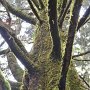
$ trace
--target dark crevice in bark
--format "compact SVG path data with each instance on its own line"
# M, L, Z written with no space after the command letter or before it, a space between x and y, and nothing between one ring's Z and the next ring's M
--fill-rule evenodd
M79 30L82 25L83 27L83 25L90 14L90 5L80 20L78 24L77 30Z
M79 13L82 3L82 0L76 0L74 4L74 7L72 13L70 24L69 28L68 37L65 50L65 54L63 58L63 62L62 66L61 77L59 83L59 90L66 90L66 80L67 74L69 67L72 53L73 42L74 40L75 32L77 25Z
M64 20L65 17L69 8L71 4L72 0L69 0L68 5L67 3L66 7L62 13L62 16L59 16L59 26L62 30L62 27Z
M49 0L48 4L49 3L48 9L49 11L48 10L49 18L50 30L53 42L53 46L52 55L54 58L59 59L61 58L61 52L60 52L61 50L61 46L59 34L58 30L57 21L57 0Z

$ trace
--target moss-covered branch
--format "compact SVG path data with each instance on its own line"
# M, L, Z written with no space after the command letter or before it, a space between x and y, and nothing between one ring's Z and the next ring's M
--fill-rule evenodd
M31 0L37 8L39 10L40 10L40 6L38 0Z
M8 44L10 48L15 55L22 63L28 70L31 74L36 71L38 70L36 69L38 69L36 64L33 63L33 61L31 61L29 57L28 58L17 44L14 39L8 31L9 28L4 26L4 24L3 26L1 22L0 22L0 32L2 36Z
M17 62L15 55L14 56L13 52L9 52L7 55L6 53L7 57L8 65L14 77L18 82L22 82L23 74L24 72Z
M82 0L75 0L74 5L74 7L72 13L70 24L69 28L68 37L66 45L65 52L63 59L63 63L62 67L61 76L59 84L59 90L66 90L66 83L67 71L68 73L70 63L72 52L73 43L74 39L75 33L77 26L78 19L80 10L82 4Z
M39 2L42 10L43 9L45 8L44 4L42 0L39 0Z
M13 7L7 2L6 2L8 9L11 13L22 19L27 22L34 25L36 24L36 19L32 17L24 12L22 12L22 10L17 9ZM4 1L0 0L1 4L3 4L3 2Z
M62 16L59 16L59 26L62 30L62 27L64 20L65 17L69 8L71 4L72 0L69 0L69 1L64 10L62 13Z
M0 68L0 90L11 90L10 84L9 83L4 77Z

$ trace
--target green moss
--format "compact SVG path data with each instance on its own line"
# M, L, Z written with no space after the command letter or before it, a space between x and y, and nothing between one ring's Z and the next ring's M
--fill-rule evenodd
M68 79L70 88L70 90L85 90L84 86L82 85L84 85L81 81L77 73L77 71L76 71L74 66L73 65L72 63L69 69L68 75Z
M10 84L9 83L4 77L0 69L0 80L2 84L5 89L6 90L11 90Z

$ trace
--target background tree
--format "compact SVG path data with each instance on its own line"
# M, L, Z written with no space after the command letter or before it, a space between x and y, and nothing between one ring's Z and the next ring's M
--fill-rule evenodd
M8 62L8 70L10 70L17 81L15 87L13 87L13 82L10 82L12 89L13 90L15 89L20 90L18 89L25 90L39 90L37 89L46 90L85 90L89 88L90 88L88 83L87 85L85 81L80 75L80 78L75 68L75 64L78 65L76 64L78 63L73 63L73 59L75 60L78 55L72 55L73 45L74 39L76 34L78 30L80 30L82 26L88 22L90 18L89 19L90 9L90 4L86 9L86 11L82 17L80 19L80 11L81 7L85 7L87 6L82 4L90 1L86 0L88 1L86 2L82 0L60 0L62 1L56 0L26 0L28 1L20 0L16 0L11 2L7 0L1 0L0 2L5 9L7 11L2 11L1 14L0 29L0 33L9 46L6 50L2 50L0 53L6 55ZM25 44L26 43L33 43L33 45L32 49L29 53L24 46ZM25 26L25 27L26 31L24 35L23 36L19 36L23 28L22 24L24 23L25 25L25 21L29 23L29 24ZM25 67L25 71L24 69L23 71L16 61L16 57ZM33 36L33 40L31 34L31 33L34 32ZM25 34L29 35L28 36L28 39L27 39ZM6 13L6 18L4 18L3 14L5 15ZM1 45L2 47L3 45L3 41ZM22 85L21 81L22 82L24 83ZM77 39L75 39L76 41L77 43ZM28 26L29 26L27 29L26 28ZM19 88L17 87L22 86ZM83 35L82 33L81 36ZM21 76L20 78L18 77Z

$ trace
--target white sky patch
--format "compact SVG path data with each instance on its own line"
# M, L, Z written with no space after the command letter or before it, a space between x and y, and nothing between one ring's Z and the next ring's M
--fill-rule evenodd
M79 30L76 34L78 38L79 37L80 39L80 34Z
M27 27L30 27L30 24L25 22L22 23L22 28L19 35L24 35Z
M79 16L80 14L80 18L83 16L86 10L82 7L81 8Z
M28 52L30 52L31 48L32 50L33 45L33 44L34 43L30 44L25 43L25 47Z
M86 71L81 69L83 68L81 66L77 66L79 67L76 67L77 72L80 74L84 74L85 72Z

